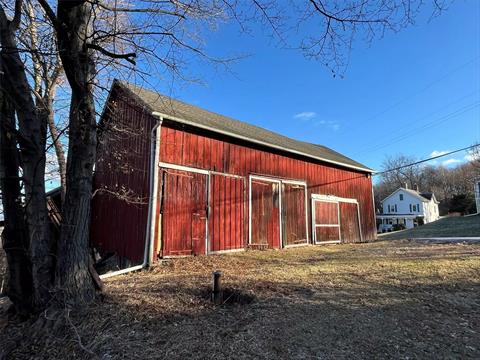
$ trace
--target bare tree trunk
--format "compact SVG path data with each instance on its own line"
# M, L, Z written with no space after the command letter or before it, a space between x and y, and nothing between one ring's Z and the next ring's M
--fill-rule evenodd
M22 178L25 189L25 202L26 222L28 231L30 248L30 257L32 264L32 274L34 293L33 300L35 309L42 310L50 300L53 281L52 273L54 262L46 202L45 189L45 152L47 123L38 119L36 106L31 96L31 88L28 82L23 63L21 60L15 39L15 32L1 7L0 12L0 24L3 70L5 74L5 81L8 82L9 96L10 101L14 104L18 121L18 143L20 147L20 164L23 170Z
M29 243L24 210L21 204L21 195L19 165L19 155L16 142L15 127L15 115L13 106L4 93L6 87L2 77L0 84L1 91L0 95L0 185L2 196L5 226L2 235L2 245L6 254L9 273L8 277L7 294L12 302L16 313L21 316L28 316L32 309L32 295L33 288L32 284L31 267L28 251Z
M91 14L91 6L85 1L64 1L58 1L57 16L58 23L57 32L59 50L65 73L72 91L69 121L69 146L67 168L66 191L60 240L58 248L58 260L56 276L58 290L63 293L63 301L72 306L82 305L92 301L95 297L95 286L90 272L92 259L89 250L90 204L91 198L93 170L97 142L96 133L96 123L93 92L93 83L95 74L94 61L91 51L87 46Z
M62 205L65 201L66 185L66 171L67 171L65 154L64 150L63 145L60 138L60 134L54 120L53 97L49 95L44 97L45 107L47 111L47 120L49 129L52 139L56 154L59 167L59 171L61 187L61 199Z
M56 87L62 68L60 60L58 56L48 55L43 56L39 54L42 47L42 42L45 38L41 39L39 36L39 26L38 13L42 10L35 9L32 3L26 2L25 7L27 16L28 26L27 30L30 40L29 47L33 54L31 59L32 63L32 68L33 88L35 93L36 103L37 107L41 109L41 120L48 124L59 167L59 172L61 184L61 202L64 203L66 184L66 163L63 145L60 138L61 134L58 130L54 120L54 109L53 102L55 97ZM54 45L54 40L49 39L48 42Z

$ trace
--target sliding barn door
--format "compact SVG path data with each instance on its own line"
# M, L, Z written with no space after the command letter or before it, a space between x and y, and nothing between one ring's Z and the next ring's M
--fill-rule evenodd
M341 226L340 226L342 237L342 242L359 242L362 240L361 235L359 216L358 203L340 202L340 220Z
M208 180L207 175L198 173L165 169L162 174L163 182L163 193L161 209L163 213L162 218L162 250L163 256L196 255L205 254L206 244L207 220L207 188Z
M283 246L290 246L304 244L308 243L307 237L306 202L306 185L286 182L282 182L282 209L283 221L282 225L283 235Z
M209 252L218 252L236 250L245 248L245 180L244 178L211 173L210 178L210 204L209 227Z
M313 213L312 215L314 227L314 240L316 244L323 243L340 242L341 238L340 226L339 203L331 201L315 200L312 201L312 207Z
M276 181L272 181L252 179L250 193L251 197L250 206L251 215L250 220L251 230L250 246L254 248L280 248L281 243L280 218L280 183Z

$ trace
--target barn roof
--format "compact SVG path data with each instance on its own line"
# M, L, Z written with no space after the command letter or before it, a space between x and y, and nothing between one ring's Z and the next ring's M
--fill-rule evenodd
M125 89L134 97L146 105L151 112L155 112L160 114L165 118L169 120L205 129L251 142L293 153L345 167L367 172L371 173L374 171L363 165L325 146L309 143L289 138L271 131L206 110L171 98L153 91L142 88L126 82L117 80L115 83Z

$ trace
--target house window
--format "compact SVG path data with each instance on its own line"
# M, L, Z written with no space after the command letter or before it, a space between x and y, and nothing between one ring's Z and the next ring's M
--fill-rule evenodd
M403 194L399 194L399 197L400 201L403 201L404 198Z
M413 212L418 211L416 209L416 205L413 205Z
M390 205L388 205L388 213L390 213L391 212Z

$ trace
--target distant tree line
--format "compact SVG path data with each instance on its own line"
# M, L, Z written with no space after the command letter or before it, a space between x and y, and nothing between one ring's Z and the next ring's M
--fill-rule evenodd
M479 148L478 146L470 152L469 157L470 161L458 165L454 167L448 167L441 165L427 165L419 164L392 171L388 170L397 168L416 162L415 158L410 156L402 155L386 158L382 165L383 172L380 176L380 181L374 186L375 202L376 210L382 212L381 201L387 196L400 187L405 187L422 192L432 192L440 203L439 205L440 215L446 215L452 212L459 212L465 214L476 213L474 189L474 180L480 177L480 165Z

